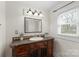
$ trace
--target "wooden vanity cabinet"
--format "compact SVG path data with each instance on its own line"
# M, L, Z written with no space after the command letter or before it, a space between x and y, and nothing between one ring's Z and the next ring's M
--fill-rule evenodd
M15 45L12 49L12 56L17 57L53 57L53 39L49 39L51 40L46 40L35 42L28 44L24 44L16 46Z

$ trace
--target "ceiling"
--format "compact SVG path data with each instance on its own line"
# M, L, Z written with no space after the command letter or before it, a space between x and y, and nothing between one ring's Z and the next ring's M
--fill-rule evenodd
M59 3L58 1L8 1L6 2L10 4L8 5L12 5L12 4L17 6L20 5L18 6L23 6L31 8L35 8L45 10L49 10L55 6L55 5Z

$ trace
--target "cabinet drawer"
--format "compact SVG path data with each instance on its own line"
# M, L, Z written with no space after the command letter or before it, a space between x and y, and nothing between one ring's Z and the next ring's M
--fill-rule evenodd
M30 43L30 48L36 49L37 48L47 47L47 41L43 42L39 42L31 44Z
M35 43L39 46L47 46L47 41L43 41L45 42L41 42Z

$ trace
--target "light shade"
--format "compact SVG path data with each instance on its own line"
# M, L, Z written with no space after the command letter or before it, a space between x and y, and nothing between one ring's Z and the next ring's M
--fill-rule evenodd
M40 17L43 17L43 14L39 14Z
M43 15L41 11L38 13L39 17L43 17Z
M38 16L38 12L35 10L34 14L33 12L34 16Z
M32 12L30 11L27 13L30 17L32 14Z
M34 16L38 16L38 13L36 12L35 11Z

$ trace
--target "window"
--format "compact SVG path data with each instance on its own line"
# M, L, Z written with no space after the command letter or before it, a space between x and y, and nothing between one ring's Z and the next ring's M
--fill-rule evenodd
M79 10L78 12L79 8L75 8L75 9L70 10L59 15L58 18L57 22L58 24L58 34L66 35L77 36L78 36L79 32L79 28L78 30L79 26L78 27L79 23Z

